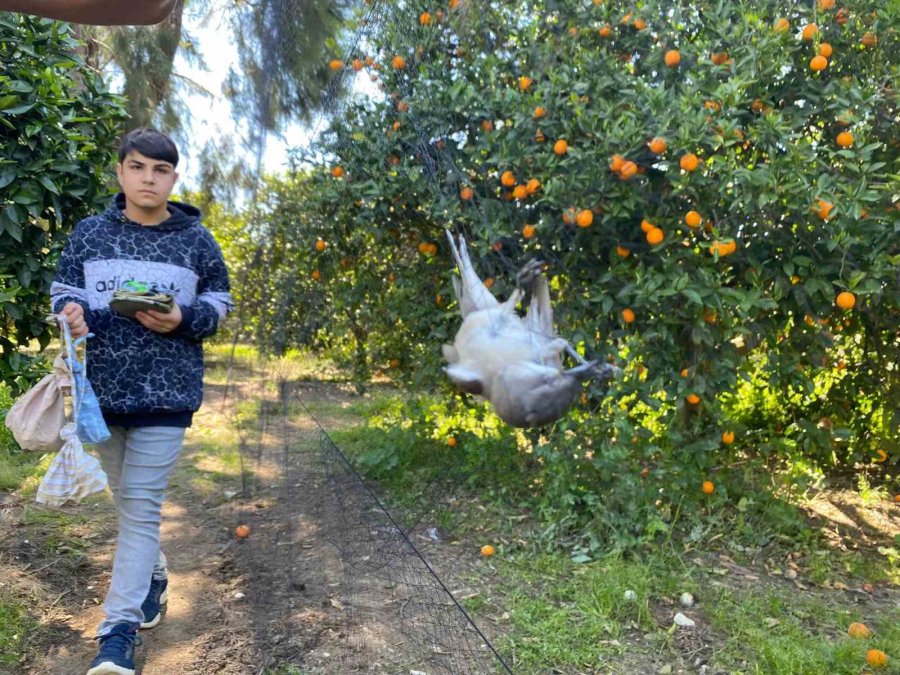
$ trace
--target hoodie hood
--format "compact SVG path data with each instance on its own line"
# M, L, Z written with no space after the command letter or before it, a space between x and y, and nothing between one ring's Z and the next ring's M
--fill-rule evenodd
M200 222L201 212L198 208L183 202L168 201L167 206L170 214L168 219L152 227L158 231L173 231L186 229ZM104 214L110 219L119 222L131 224L142 227L148 227L130 220L125 214L126 202L124 193L119 192L115 197L113 203Z

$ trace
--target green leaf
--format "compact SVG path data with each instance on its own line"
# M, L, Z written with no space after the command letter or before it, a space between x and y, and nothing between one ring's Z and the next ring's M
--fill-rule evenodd
M683 289L681 292L682 294L695 304L702 306L704 304L702 299L700 295L695 291L691 289Z

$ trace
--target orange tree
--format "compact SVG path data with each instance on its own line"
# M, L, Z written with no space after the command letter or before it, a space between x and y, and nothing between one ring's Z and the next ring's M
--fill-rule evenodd
M558 326L589 356L619 359L627 373L607 398L589 392L583 408L557 426L549 444L534 440L535 469L590 514L614 482L622 509L643 508L643 522L664 530L676 503L726 500L775 475L757 469L799 459L796 465L831 468L884 459L896 465L898 245L896 90L897 5L866 1L809 3L700 1L676 5L653 0L630 6L607 2L516 2L481 5L455 0L444 6L409 1L380 12L381 25L366 45L333 57L336 76L376 82L380 94L346 105L322 139L324 164L314 176L314 198L304 206L319 215L333 264L320 281L331 289L333 303L366 299L368 331L407 354L439 376L438 346L458 323L448 299L451 262L443 244L443 227L467 233L482 272L508 288L515 266L534 256L548 261Z
M51 330L43 320L48 310L48 290L54 274L56 258L71 227L107 198L106 171L113 157L119 122L125 117L120 99L108 93L96 73L84 65L77 53L78 45L66 24L0 12L0 218L0 381L22 390L36 375L33 362L18 349L36 338L43 347L51 340Z

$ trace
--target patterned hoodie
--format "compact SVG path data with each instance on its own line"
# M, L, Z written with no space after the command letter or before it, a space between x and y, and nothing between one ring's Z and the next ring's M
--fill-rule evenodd
M170 217L156 226L144 226L130 220L124 215L125 197L120 193L106 212L80 221L70 236L58 264L56 277L50 289L53 312L58 313L70 301L84 307L86 323L95 336L87 341L87 373L109 426L190 426L192 413L200 407L203 394L203 363L202 340L216 333L219 321L232 309L229 278L220 249L210 232L200 224L200 210L184 203L168 202ZM182 311L183 321L175 331L164 335L147 329L135 320L112 311L108 305L114 291L127 282L138 282L155 289L173 294Z

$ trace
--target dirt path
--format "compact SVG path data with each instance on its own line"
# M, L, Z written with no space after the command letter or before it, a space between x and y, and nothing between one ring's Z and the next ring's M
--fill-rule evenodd
M208 386L206 402L187 437L185 450L174 475L163 512L162 543L170 564L169 600L163 620L155 629L142 631L136 662L141 675L268 675L423 672L493 672L491 654L447 597L406 537L401 535L375 498L334 452L328 452L328 441L312 418L292 402L289 416L270 387L265 406L243 419L243 435L236 433L234 411L262 397L251 381L243 381L233 390L228 407L222 408L222 386ZM4 520L14 534L0 541L0 570L19 575L41 613L42 635L36 657L15 673L69 675L83 672L97 650L92 638L100 620L114 552L115 516L110 499L105 496L60 512L43 512L24 500L5 505ZM339 404L349 396L334 384L303 383L303 396ZM239 522L250 526L251 536L239 540L232 533ZM465 586L447 569L446 579L465 595ZM427 548L429 538L411 529L419 548ZM243 439L243 480L237 457Z
M137 652L138 671L144 675L164 675L213 672L204 659L207 644L222 640L224 608L230 580L219 572L230 563L227 530L219 513L191 488L191 468L202 448L194 433L190 433L163 510L161 537L169 562L169 596L163 621L154 629L141 632L143 645ZM69 596L81 600L80 607L68 602L66 612L56 617L49 617L55 639L48 645L43 658L28 667L26 673L68 675L84 671L95 653L96 645L91 638L103 616L101 605L109 580L114 544L114 510L108 498L89 506L77 507L66 512L87 517L87 536L92 542L87 552L87 573L70 579ZM200 430L223 423L212 405L208 405L196 418ZM253 672L252 667L226 671L216 666L215 672ZM231 661L242 663L243 654L231 653Z

